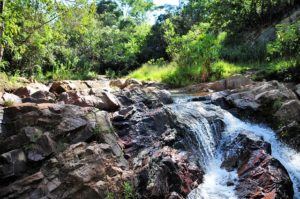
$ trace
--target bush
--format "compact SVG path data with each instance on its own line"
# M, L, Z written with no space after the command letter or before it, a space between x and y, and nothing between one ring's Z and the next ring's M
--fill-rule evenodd
M273 58L294 57L299 57L300 55L300 20L298 20L298 21L292 24L281 24L276 26L277 30L277 37L275 41L268 44L267 48L268 56L269 54L269 59Z

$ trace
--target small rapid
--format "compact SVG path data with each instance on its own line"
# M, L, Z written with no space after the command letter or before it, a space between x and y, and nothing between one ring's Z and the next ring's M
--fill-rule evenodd
M288 172L293 183L294 193L294 199L300 199L300 153L297 152L281 142L277 138L274 131L266 126L244 122L239 119L235 117L227 111L223 110L224 112L224 120L226 127L226 133L232 136L237 135L241 130L245 130L253 132L254 134L263 138L267 142L271 144L272 150L272 156L280 161L283 166L285 167Z
M199 147L199 153L205 160L203 166L205 171L204 182L201 184L188 195L187 199L237 199L235 192L235 185L238 179L236 171L228 172L220 167L223 160L223 152L221 148L222 143L229 139L232 140L242 131L250 131L272 145L272 156L281 162L288 172L293 183L294 193L294 199L300 199L300 154L278 140L274 131L266 126L245 122L235 117L229 112L215 105L199 102L187 102L190 97L184 96L186 97L175 97L175 102L180 104L183 103L189 103L188 107L192 107L190 111L199 112L207 116L206 110L214 111L223 116L222 119L225 124L224 132L221 133L222 136L218 144L212 140L213 138L212 132L213 127L209 127L206 118L197 118L193 121L189 121L194 132L197 138L197 142L201 142L200 145L205 148L204 153ZM184 119L184 113L181 117Z

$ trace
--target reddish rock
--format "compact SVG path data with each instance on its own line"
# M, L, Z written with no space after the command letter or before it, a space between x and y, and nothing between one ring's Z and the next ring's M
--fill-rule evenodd
M279 198L292 199L294 194L292 182L286 170L281 163L270 155L270 144L263 141L249 132L243 133L238 135L236 139L231 144L227 146L225 156L222 165L224 167L228 170L237 169L238 175L238 183L236 187L236 193L239 198L248 198L253 199L260 198L265 199L274 198Z

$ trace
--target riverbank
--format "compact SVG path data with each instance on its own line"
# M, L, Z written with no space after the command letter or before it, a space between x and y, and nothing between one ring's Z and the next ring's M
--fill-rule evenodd
M1 148L0 181L1 198L19 198L26 197L39 198L47 196L54 198L160 198L179 199L187 197L192 191L200 187L206 180L205 175L210 173L209 162L214 159L221 141L228 126L226 122L226 111L213 104L233 106L229 110L234 113L233 109L239 109L228 102L232 95L254 89L264 93L283 93L280 91L292 92L280 83L266 82L254 82L243 76L238 75L231 78L207 84L181 89L181 92L196 91L209 95L179 99L180 103L174 99L164 85L153 82L142 82L134 79L120 80L110 80L103 77L97 80L81 81L58 81L45 84L28 82L23 86L1 92L0 120L1 125L0 144ZM241 155L238 151L232 152L234 157L224 156L225 160L235 158L244 159L245 162L230 166L224 162L222 169L226 172L234 169L238 176L221 182L223 187L234 186L229 188L236 197L259 194L265 196L271 194L286 198L292 198L293 190L289 188L292 182L283 165L274 158L268 148L262 147L268 145L267 141L247 137L240 140L233 139L228 145L239 146L238 141L247 140L242 144L253 143L260 147L245 151ZM262 178L256 179L257 184L252 184L251 190L246 193L239 171L246 166L255 173L263 173ZM257 187L266 176L272 176L280 181L269 180L264 186L275 188ZM256 178L248 172L243 180L250 180ZM259 158L262 162L252 165L253 157ZM285 99L284 104L290 100L296 100L291 93L289 98ZM265 164L274 169L268 170L264 169ZM237 129L237 135L242 133L241 129ZM281 171L274 174L273 170ZM262 191L256 194L257 189Z

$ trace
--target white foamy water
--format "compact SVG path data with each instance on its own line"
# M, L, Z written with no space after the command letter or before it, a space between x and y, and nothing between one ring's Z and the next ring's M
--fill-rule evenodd
M236 195L235 194L234 187L235 189L234 183L232 186L228 186L227 182L236 183L237 179L237 175L236 171L231 172L227 172L226 170L220 168L222 162L221 160L221 156L213 158L212 160L211 160L209 165L208 165L206 174L204 176L204 181L199 187L195 189L188 195L187 199L238 199Z
M244 122L235 117L226 111L224 111L224 121L226 125L226 133L231 134L236 134L243 130L249 131L253 133L258 136L262 137L265 141L270 143L272 148L272 156L281 162L288 172L293 182L294 192L295 192L294 197L296 199L300 199L300 188L299 190L300 184L300 154L286 145L280 142L277 138L274 131L271 129L261 125L253 124ZM209 199L211 198L206 198Z
M212 128L208 122L206 118L199 118L195 117L195 120L189 121L190 127L193 131L196 136L197 141L201 143L201 145L206 148L204 150L199 147L199 153L201 157L203 153L206 153L204 163L203 165L203 159L200 163L203 167L205 171L204 179L202 184L188 195L187 199L237 199L235 192L235 185L237 181L237 175L236 171L228 172L224 169L221 168L222 158L223 155L214 139ZM205 109L203 104L198 102L190 102L191 110L193 112L199 112L203 115L207 117L211 114L209 111L213 111L219 113L224 111L213 105L205 105ZM190 112L185 110L180 117L185 117L184 112ZM223 139L230 134L223 134ZM227 186L229 182L232 186Z
M297 152L278 140L274 131L266 126L244 122L230 114L228 111L224 110L217 106L211 105L206 105L202 104L202 107L206 106L206 108L213 109L222 115L223 115L225 126L225 132L222 133L222 140L229 138L233 139L236 136L242 131L247 131L251 132L257 136L262 137L267 142L271 144L272 150L272 156L281 162L288 172L293 183L294 193L294 199L300 199L300 153ZM206 173L204 176L204 182L197 188L190 193L187 198L190 199L238 199L234 192L235 186L227 186L228 181L234 184L236 183L238 177L236 171L230 172L220 168L222 161L222 152L217 147L211 148L212 145L209 145L209 156L206 156L205 167ZM192 127L197 131L198 141L202 142L203 137L209 138L210 143L212 137L206 134L212 132L208 130L207 123L202 121L202 123L192 122L195 126ZM187 99L191 97L186 96L184 97L176 97L175 99L176 103L187 103ZM201 103L199 102L195 103L191 102L193 108L203 112L203 108L200 110L196 104ZM205 136L202 135L204 132Z

